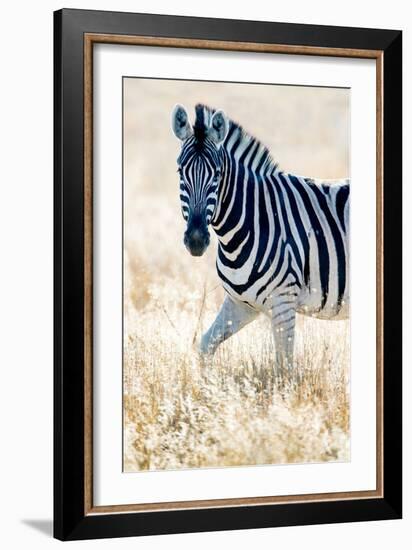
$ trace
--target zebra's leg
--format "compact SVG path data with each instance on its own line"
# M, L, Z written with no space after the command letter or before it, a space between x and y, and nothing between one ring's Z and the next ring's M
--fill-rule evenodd
M271 321L275 344L275 357L277 373L282 375L286 374L289 378L292 373L294 348L294 339L296 315L296 304L295 300L286 301L278 298L274 303L272 311L272 317Z
M258 314L255 310L244 304L235 300L227 295L214 322L207 332L202 336L200 347L200 351L203 357L212 356L219 345L220 344L256 318Z

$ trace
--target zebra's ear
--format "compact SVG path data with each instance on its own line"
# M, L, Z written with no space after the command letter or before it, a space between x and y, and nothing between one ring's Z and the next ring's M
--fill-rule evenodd
M171 121L172 129L174 133L177 138L183 141L187 139L192 133L192 129L189 120L188 115L185 109L182 105L177 104L174 108L172 112Z
M208 137L214 141L218 146L223 142L227 135L229 127L229 123L225 114L222 110L217 110L213 115L211 119L210 126L208 133Z

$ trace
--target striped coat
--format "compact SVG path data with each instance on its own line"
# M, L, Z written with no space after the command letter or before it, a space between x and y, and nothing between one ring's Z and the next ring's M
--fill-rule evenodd
M201 340L201 352L211 355L221 342L255 319L260 312L270 315L275 340L277 364L290 369L293 363L293 348L296 312L322 319L340 319L348 317L349 303L349 180L328 182L320 181L283 172L273 160L267 148L232 121L221 111L215 111L203 105L196 105L196 122L191 126L186 112L183 107L177 105L172 115L172 125L175 135L183 142L178 161L182 212L187 224L184 240L186 246L193 255L202 255L209 242L209 226L213 228L218 238L217 271L227 296L216 320Z

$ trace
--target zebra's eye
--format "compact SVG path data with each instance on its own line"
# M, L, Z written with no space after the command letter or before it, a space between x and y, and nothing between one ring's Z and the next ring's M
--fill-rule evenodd
M214 180L216 182L220 179L221 175L220 169L219 171L218 169L215 173Z

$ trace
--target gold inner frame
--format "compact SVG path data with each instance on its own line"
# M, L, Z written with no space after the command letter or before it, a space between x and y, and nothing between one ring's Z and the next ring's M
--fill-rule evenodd
M383 261L384 257L383 242L383 51L339 48L330 48L288 45L172 38L86 33L84 37L84 410L85 414L84 437L84 515L96 514L159 511L223 507L269 505L287 503L383 498L383 320ZM376 264L376 429L376 490L295 495L237 498L134 504L97 506L93 504L93 306L93 47L94 43L103 43L181 48L306 55L341 57L367 58L376 60L376 241L377 245Z

